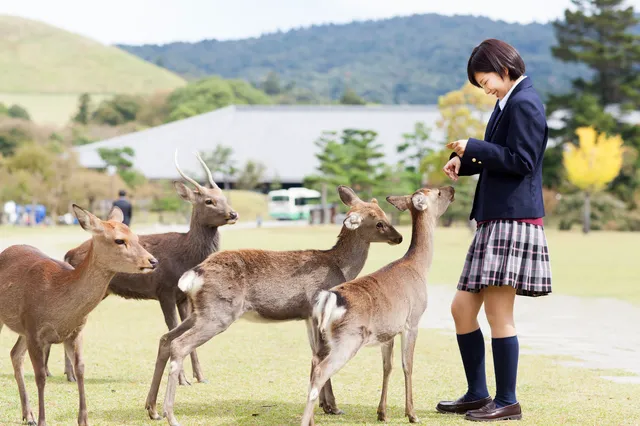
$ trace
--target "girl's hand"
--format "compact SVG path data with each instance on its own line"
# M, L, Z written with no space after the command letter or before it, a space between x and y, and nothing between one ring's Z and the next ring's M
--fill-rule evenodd
M462 157L464 154L468 140L457 140L459 141L450 142L446 144L446 147L455 151L458 156Z
M458 180L458 174L460 169L461 163L460 158L456 156L447 162L443 169L444 172L451 180L456 181Z

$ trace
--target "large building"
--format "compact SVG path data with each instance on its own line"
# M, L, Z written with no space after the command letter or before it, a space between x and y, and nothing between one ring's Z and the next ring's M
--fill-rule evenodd
M98 154L98 148L112 148L131 147L135 152L134 167L150 179L175 179L180 177L174 166L174 154L177 148L180 167L185 171L203 180L201 169L193 153L213 151L218 143L232 147L236 167L241 167L249 160L261 161L268 168L264 181L269 182L276 178L286 186L301 184L304 177L315 172L318 164L315 155L319 151L314 142L326 131L334 131L339 134L345 129L375 130L378 134L377 141L383 145L387 163L397 161L396 147L403 141L403 133L413 133L416 122L423 122L432 129L430 140L444 143L443 133L435 125L440 115L436 106L407 106L395 105L373 106L344 106L338 105L316 106L269 106L243 105L226 107L211 112L137 132L82 146L76 148L82 165L91 168L102 168L106 166ZM219 181L222 176L218 175L214 178Z
M413 133L416 122L422 122L431 129L430 140L434 145L445 142L443 133L436 124L441 115L436 106L412 105L352 106L335 105L305 106L280 106L243 105L226 107L211 112L137 132L82 146L76 148L82 165L91 168L105 168L104 163L97 152L98 148L113 148L130 147L135 151L134 166L149 179L178 179L179 175L174 166L174 152L178 150L181 169L199 179L205 178L193 153L213 151L218 144L232 147L236 167L242 167L249 160L259 161L267 167L263 182L268 183L276 179L284 186L300 186L305 176L316 173L318 148L314 143L326 131L334 131L339 134L345 129L375 130L378 134L377 141L384 146L385 162L394 163L399 159L395 148L402 142L404 133ZM561 127L561 112L548 121L550 127ZM640 123L640 113L636 111L626 116L625 121ZM479 117L485 124L489 117L488 113ZM215 175L216 181L221 181L223 176ZM612 113L619 114L618 110L612 109Z

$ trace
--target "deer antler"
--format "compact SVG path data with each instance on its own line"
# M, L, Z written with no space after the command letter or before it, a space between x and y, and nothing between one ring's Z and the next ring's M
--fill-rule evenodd
M213 189L219 188L217 184L215 183L211 172L209 168L196 150L195 154L202 166L206 173L208 177L208 180L210 184Z
M180 168L178 164L177 158L178 154L178 150L176 148L174 160L176 168L180 175L186 180L191 183L199 190L204 189L198 182L191 178L185 175L183 171Z

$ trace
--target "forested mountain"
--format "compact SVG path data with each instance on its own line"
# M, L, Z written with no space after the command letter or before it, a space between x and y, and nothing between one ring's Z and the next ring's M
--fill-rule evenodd
M464 16L451 17L434 14L424 14L373 21L364 21L338 25L329 24L264 35L258 38L229 41L205 40L195 43L178 42L162 45L118 46L134 54L189 78L215 74L228 78L243 78L257 84L263 81L269 72L277 73L283 86L294 84L298 87L309 89L323 98L338 99L348 85L368 101L386 103L436 103L439 95L460 87L466 79L466 65L471 49L485 38L493 37L502 39L514 45L524 57L529 74L543 93L564 91L570 87L570 78L586 73L583 67L561 63L551 57L550 48L556 42L551 24L511 24L482 17Z

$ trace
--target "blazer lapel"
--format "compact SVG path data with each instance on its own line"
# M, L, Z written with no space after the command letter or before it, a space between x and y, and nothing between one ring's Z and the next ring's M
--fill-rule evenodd
M500 114L499 101L497 101L493 111L487 124L485 132L484 140L488 141L491 133L492 133L493 127L495 123L497 118Z

